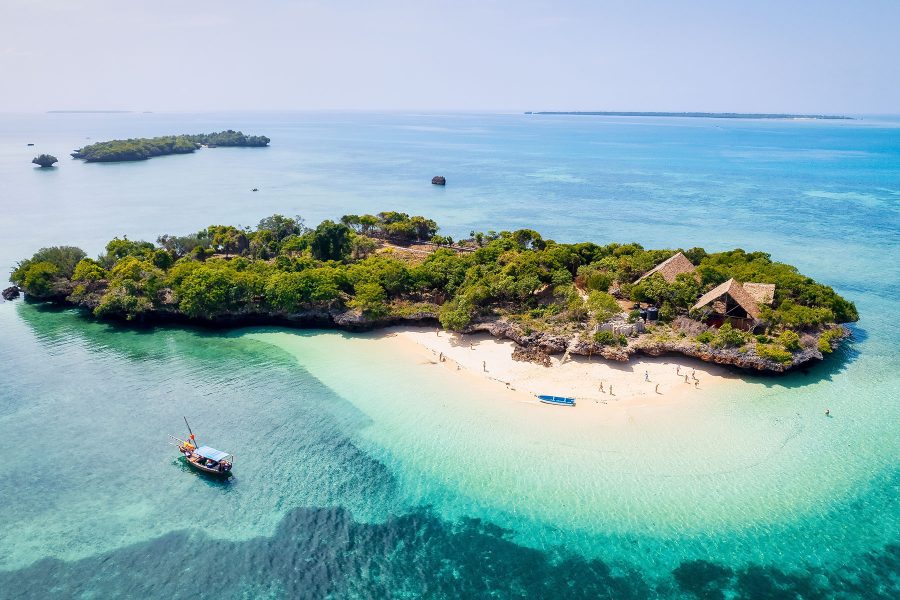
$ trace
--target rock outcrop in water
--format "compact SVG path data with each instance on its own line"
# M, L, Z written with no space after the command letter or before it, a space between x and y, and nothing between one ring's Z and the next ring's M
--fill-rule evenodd
M434 185L442 185L440 186L446 185L446 178L443 176L435 176L434 178L433 176L431 183Z
M19 287L14 285L3 290L2 293L2 297L6 300L10 301L15 299L19 297L21 291Z
M47 154L42 154L32 159L31 163L39 165L42 168L51 168L59 160L54 156Z

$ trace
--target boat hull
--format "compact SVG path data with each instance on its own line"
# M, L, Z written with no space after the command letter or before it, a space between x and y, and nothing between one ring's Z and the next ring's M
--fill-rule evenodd
M539 398L540 402L553 405L560 406L574 407L576 403L575 398L565 397L561 397L546 395L541 395L537 397Z
M190 467L199 472L215 477L226 478L231 477L232 473L231 470L223 471L206 467L202 465L198 464L186 457L185 460Z

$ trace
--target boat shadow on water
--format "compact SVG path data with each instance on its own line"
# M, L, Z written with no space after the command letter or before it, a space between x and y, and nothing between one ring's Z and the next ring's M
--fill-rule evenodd
M232 488L237 482L237 478L232 474L225 476L208 473L198 470L190 466L186 457L180 456L173 459L172 464L182 471L192 474L205 483L210 487L219 488Z

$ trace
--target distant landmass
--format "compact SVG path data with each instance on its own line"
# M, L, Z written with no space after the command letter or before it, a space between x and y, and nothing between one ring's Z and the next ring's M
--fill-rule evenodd
M128 110L51 110L46 112L49 114L59 113L74 114L84 113L91 114L99 114L122 113L132 113L136 111Z
M796 114L778 113L725 113L703 112L649 112L627 111L529 111L525 115L567 115L590 116L627 116L650 117L684 117L707 118L736 119L805 119L828 120L853 120L851 116L835 115Z

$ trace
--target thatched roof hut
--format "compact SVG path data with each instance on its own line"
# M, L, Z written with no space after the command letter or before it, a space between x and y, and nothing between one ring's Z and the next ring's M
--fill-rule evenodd
M658 272L668 283L674 283L678 275L684 273L694 273L695 267L687 257L682 252L678 252L649 271L643 274L636 282L636 284Z
M760 309L757 302L744 288L739 282L732 278L716 287L702 296L691 309L696 310L710 306L714 312L722 316L743 319L748 318L757 319L760 315Z
M776 287L775 284L757 283L746 282L741 285L747 293L759 304L770 305L774 302L774 296Z

